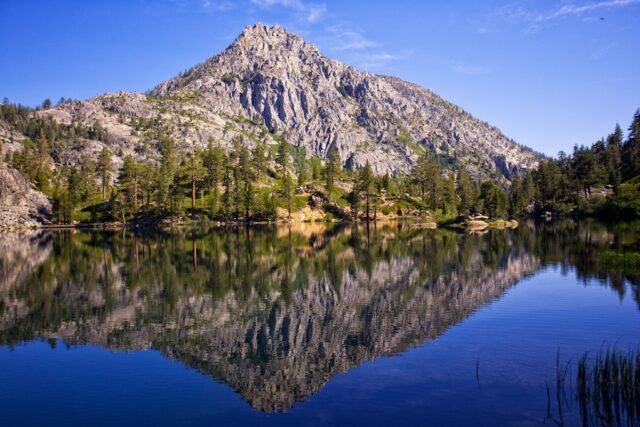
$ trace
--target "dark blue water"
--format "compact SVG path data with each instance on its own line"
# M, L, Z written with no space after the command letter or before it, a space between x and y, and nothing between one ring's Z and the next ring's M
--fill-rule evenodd
M157 270L157 276L131 279L133 236L48 236L25 238L31 250L47 248L42 261L24 268L15 283L3 283L2 344L0 348L0 426L176 425L554 425L550 417L560 418L559 409L547 400L547 385L555 386L557 357L570 363L586 352L598 352L604 345L633 350L640 344L640 316L636 276L568 260L576 255L561 249L540 249L539 245L549 245L550 234L532 244L542 231L495 232L484 236L467 236L427 231L375 231L367 238L340 229L324 239L324 249L304 250L318 235L293 234L248 237L254 250L250 260L229 264L231 255L242 257L243 236L175 238L163 241L139 239L137 270L143 262ZM561 410L565 425L580 425L580 414L570 398ZM4 258L3 277L13 277L12 262L21 259L17 253ZM599 251L609 244L610 230L597 229L605 237L595 244ZM586 240L574 250L584 259L592 253ZM261 255L280 252L273 266ZM93 273L91 264L79 259L105 263ZM225 280L225 290L206 288ZM332 274L340 280L339 286L324 279ZM168 288L167 282L176 280L180 289ZM334 254L321 252L334 243ZM154 257L169 247L170 254ZM558 246L567 246L565 234ZM358 303L357 309L340 305ZM242 278L254 281L247 287ZM320 308L328 298L334 302Z

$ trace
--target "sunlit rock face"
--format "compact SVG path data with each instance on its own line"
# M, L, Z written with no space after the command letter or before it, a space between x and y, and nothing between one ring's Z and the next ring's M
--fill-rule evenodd
M24 229L45 223L49 223L52 212L52 206L48 198L42 193L32 188L29 182L24 178L20 172L6 163L0 160L0 232L9 229Z
M326 156L334 149L346 166L361 167L368 161L376 173L408 171L420 155L427 151L464 165L473 176L479 179L491 177L506 184L516 172L534 167L542 156L506 137L496 128L473 117L459 107L446 101L429 90L394 77L371 74L323 56L315 46L278 26L257 25L248 28L224 51L172 79L165 81L146 94L120 92L102 95L84 102L70 102L51 110L40 112L65 123L77 122L92 126L98 122L109 134L108 143L117 165L127 153L141 159L155 154L154 132L159 129L175 138L179 149L191 151L194 146L205 147L210 139L228 148L234 137L241 137L250 147L260 140L273 145L283 136L306 155ZM55 153L59 164L76 164L84 153L96 157L104 142L78 139Z

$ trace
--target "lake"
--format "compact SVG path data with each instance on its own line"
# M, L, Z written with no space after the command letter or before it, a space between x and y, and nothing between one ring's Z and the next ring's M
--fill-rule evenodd
M311 223L291 226L226 229L199 235L137 235L131 232L31 232L0 235L0 426L64 425L71 426L347 425L352 426L421 425L581 425L581 411L571 394L556 400L559 367L567 366L567 383L573 383L578 357L612 347L631 352L640 346L640 265L618 257L640 252L640 224L605 225L594 222L559 221L554 223L525 223L514 230L494 230L472 236L445 230L421 230L402 223L354 227Z

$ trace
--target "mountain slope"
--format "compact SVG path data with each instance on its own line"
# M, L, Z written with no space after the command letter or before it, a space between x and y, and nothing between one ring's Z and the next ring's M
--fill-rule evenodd
M461 163L478 179L490 177L505 183L517 171L534 167L541 156L505 137L498 129L476 119L458 107L444 100L429 90L393 77L374 75L325 57L311 44L277 26L270 27L259 24L246 29L226 50L174 78L164 82L145 95L130 93L106 94L86 101L66 103L54 109L41 112L66 123L79 122L89 126L99 123L110 135L106 141L116 155L116 163L128 152L139 158L154 156L159 133L172 135L180 149L191 150L193 146L205 147L210 138L227 147L233 138L240 136L251 146L259 140L271 144L284 137L306 155L326 156L334 148L345 165L358 168L369 161L375 172L407 172L424 151L435 152L454 169ZM60 163L75 163L84 151L96 152L102 143L78 140L58 153Z

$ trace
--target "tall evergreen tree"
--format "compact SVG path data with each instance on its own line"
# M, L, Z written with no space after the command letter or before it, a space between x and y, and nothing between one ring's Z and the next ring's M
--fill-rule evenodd
M256 177L258 181L266 174L266 157L265 152L264 143L260 141L256 145L253 150L252 154L253 170L255 171Z
M636 176L640 175L640 109L638 109L634 115L632 122L629 128L629 134L627 139L622 148L622 170L624 180L629 180Z
M189 155L188 162L188 178L191 189L191 208L194 212L196 208L196 201L197 193L204 181L206 170L203 164L202 155L199 151L195 150Z
M143 194L143 202L147 211L150 209L152 195L157 187L158 180L157 176L158 174L158 169L153 164L149 163L144 163L141 167L140 178L141 176L141 187Z
M291 218L292 206L292 201L294 188L293 181L289 173L285 171L280 179L280 189L279 193L287 209L289 219Z
M621 149L623 142L623 137L622 130L617 123L614 132L607 137L607 142L605 162L605 167L608 181L613 187L615 192L617 193L622 179L622 170Z
M222 212L225 217L226 222L230 220L230 215L232 211L233 191L233 184L232 169L229 158L224 155L223 160L222 172L223 170L222 181L223 192L222 199Z
M203 155L203 164L206 170L205 179L205 184L211 196L211 214L215 215L218 209L219 189L220 181L223 174L223 159L225 156L224 151L218 146L214 145L213 140L209 139L209 144Z
M445 178L443 190L444 206L445 213L449 215L455 215L457 212L457 200L455 175L451 171L447 178Z
M276 159L276 163L278 167L278 171L281 177L284 176L290 165L290 151L289 144L285 138L281 138L281 139L277 148Z
M340 170L340 161L336 151L333 147L329 153L327 163L324 171L325 183L325 187L328 197L330 198L333 191L334 186Z
M111 176L113 172L113 164L110 150L104 145L98 157L96 168L96 171L100 179L102 192L102 200L105 201L106 199L106 194L111 180Z
M131 155L125 156L118 181L121 188L122 194L123 212L130 214L135 214L138 210L140 169L140 165L135 161Z
M366 219L368 221L372 218L370 217L371 199L375 196L375 192L374 179L371 167L369 161L367 161L364 167L358 171L358 182L357 186L359 195L364 199L364 203Z
M49 182L50 174L49 164L50 160L49 147L49 143L44 131L40 131L40 134L37 140L37 148L35 154L35 178L38 189L42 191L46 191Z
M595 153L591 150L583 146L579 147L576 146L574 150L572 161L573 180L583 189L585 198L588 198L591 194L591 187L596 184L601 183L603 179L604 172L601 166L598 162Z
M457 184L456 191L458 198L458 211L462 213L469 213L471 209L475 203L474 198L474 192L473 185L469 176L464 167L462 165L458 171L456 182Z
M172 186L173 186L177 169L177 157L173 140L167 137L162 137L160 141L160 152L161 156L158 171L156 178L157 180L157 205L161 210L166 211L171 200Z

